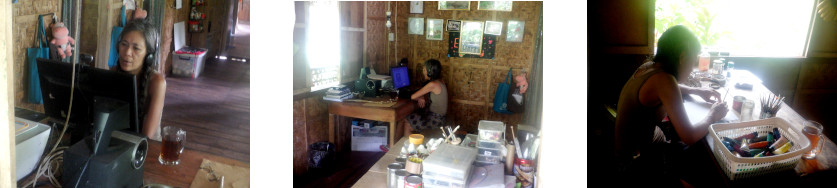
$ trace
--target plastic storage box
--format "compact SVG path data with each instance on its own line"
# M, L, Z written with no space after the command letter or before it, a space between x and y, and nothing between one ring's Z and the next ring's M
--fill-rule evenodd
M478 147L478 155L495 156L505 156L505 150L500 148L488 148Z
M423 187L428 188L465 188L466 186L465 181L451 179L451 178L433 176L431 175L423 175L422 179Z
M194 79L198 77L203 70L204 66L205 57L207 53L206 49L200 49L205 51L196 55L197 54L184 53L179 50L172 53L172 74L179 76L190 77ZM191 48L189 47L185 47L182 49Z
M445 178L453 180L460 181L467 183L467 179L470 174L477 155L477 148L458 146L443 143L439 145L437 149L426 158L423 162L423 171L422 173L423 177L430 176L440 178Z
M800 160L802 154L810 150L811 145L808 139L799 131L791 127L789 123L784 119L780 118L771 118L767 119L737 123L715 124L710 125L709 129L713 144L711 148L717 161L730 180L743 179L760 176L793 169ZM733 138L754 132L754 131L761 135L773 130L774 127L779 129L781 136L786 138L794 144L786 153L772 156L754 158L752 157L738 157L724 147L721 141L725 137Z
M476 161L480 163L487 164L496 164L501 162L502 158L504 158L504 156L499 156L481 155L482 154L478 155Z
M381 151L380 146L383 145L387 145L388 126L377 126L370 128L366 128L354 126L352 127L351 150L354 151Z
M478 126L479 136L479 140L485 140L490 141L501 142L505 139L504 135L505 129L505 125L503 122L495 121L481 120Z
M478 140L477 143L476 147L487 148L500 148L504 147L504 143L500 142L491 141L485 140Z
M47 144L51 130L49 126L39 123L16 117L15 120L15 164L17 165L16 170L16 177L18 181L22 179L31 173L36 169L38 163L46 149Z

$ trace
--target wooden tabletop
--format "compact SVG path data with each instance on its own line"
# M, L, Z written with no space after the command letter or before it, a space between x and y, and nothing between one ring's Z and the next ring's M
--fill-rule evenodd
M710 135L708 135L704 138L708 155L715 164L716 169L719 174L712 177L722 177L720 185L731 186L737 186L742 182L746 182L746 185L763 180L762 183L769 184L769 178L778 178L788 180L784 182L814 183L832 182L834 177L828 178L824 178L833 174L837 171L837 145L829 138L825 137L822 151L815 159L809 160L803 158L795 168L795 173L786 173L765 178L758 178L751 181L738 181L734 182L729 180L723 172L711 152L711 148L715 147ZM733 96L743 96L754 101L756 104L753 110L752 120L758 120L761 108L759 104L759 97L768 94L774 94L761 83L759 79L747 71L738 70L734 73L732 81L736 80L745 80L753 85L752 90L744 90L734 88L735 82L728 82L725 87L717 90L723 95L729 90L728 97L723 96L726 100L730 109L727 116L722 120L730 122L738 122L746 115L732 109ZM687 110L690 120L694 122L693 117L704 117L708 112L708 108L709 104L704 103L701 98L693 95L686 98ZM784 119L788 121L794 129L801 132L805 119L788 105L783 103L776 116Z
M149 144L147 159L145 163L144 180L143 184L163 184L178 187L189 187L195 177L195 175L200 168L203 159L211 160L220 163L236 166L246 167L249 168L249 163L244 162L203 152L187 149L184 150L180 157L180 165L172 166L161 165L158 160L158 157L161 151L161 143L157 141L148 140Z

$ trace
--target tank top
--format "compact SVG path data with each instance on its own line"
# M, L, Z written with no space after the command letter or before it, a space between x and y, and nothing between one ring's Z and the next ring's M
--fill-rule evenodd
M441 91L439 94L435 94L432 92L430 92L430 101L431 99L430 107L430 111L436 113L440 115L446 115L448 103L448 93L445 84L441 84Z
M638 69L622 88L617 106L617 113L615 133L615 142L616 156L618 160L625 160L636 155L641 148L650 144L653 139L655 130L655 126L661 122L664 115L664 111L661 107L662 103L655 106L646 106L641 103L639 99L639 95L640 89L651 76L663 70L657 69L649 71L641 74Z

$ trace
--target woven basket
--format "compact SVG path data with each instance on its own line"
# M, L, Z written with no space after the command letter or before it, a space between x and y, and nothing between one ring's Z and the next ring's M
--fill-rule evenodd
M810 150L810 141L798 130L792 128L786 120L781 118L770 118L753 121L736 123L714 124L710 125L709 130L710 134L714 143L712 150L717 161L730 180L737 180L761 176L775 173L794 168L800 160L801 155ZM774 128L778 128L782 137L786 137L793 145L786 153L772 156L753 158L755 157L738 157L724 147L721 141L723 137L734 138L757 131L759 135L765 135L772 131Z

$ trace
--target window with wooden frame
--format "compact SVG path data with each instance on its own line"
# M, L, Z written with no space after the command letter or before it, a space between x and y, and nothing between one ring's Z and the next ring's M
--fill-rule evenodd
M322 2L296 1L295 5L296 17L293 40L294 60L293 66L294 74L293 83L294 95L321 90L342 83L350 82L356 79L359 70L366 58L364 52L366 40L365 15L366 2L340 2L334 1Z
M730 56L781 57L804 57L806 53L814 14L815 0L782 1L742 0L727 1L723 0L657 0L655 11L655 42L667 28L677 25L683 25L690 29L698 38L705 50L730 52Z

